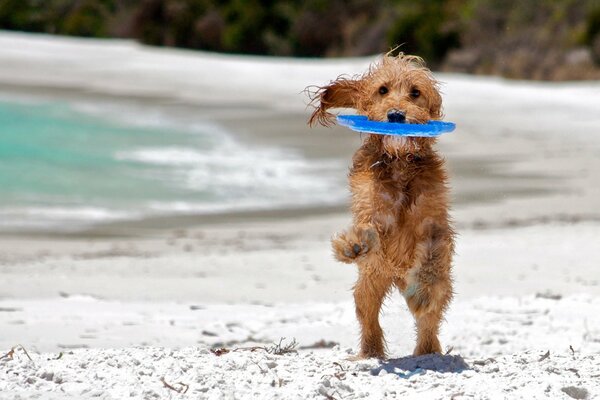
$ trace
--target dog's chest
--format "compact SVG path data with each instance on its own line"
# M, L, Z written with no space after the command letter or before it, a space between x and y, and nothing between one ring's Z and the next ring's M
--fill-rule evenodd
M396 161L384 160L379 165L374 165L367 169L355 169L350 176L351 187L353 194L353 211L359 220L372 223L381 232L388 232L399 226L403 214L409 201L408 194L411 179L407 170Z
M402 189L394 185L374 185L376 190L372 193L373 201L373 210L372 221L380 231L387 231L398 225L398 220L406 201L406 194Z

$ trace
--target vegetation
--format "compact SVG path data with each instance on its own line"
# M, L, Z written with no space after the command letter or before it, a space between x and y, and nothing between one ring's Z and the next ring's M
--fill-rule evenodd
M561 79L596 78L600 67L600 0L558 0L543 2L532 0L329 0L222 0L0 0L0 29L16 30L91 37L112 37L133 38L147 44L236 53L312 57L329 56L357 56L383 52L401 43L401 50L424 57L433 67L448 70L502 75L516 78Z

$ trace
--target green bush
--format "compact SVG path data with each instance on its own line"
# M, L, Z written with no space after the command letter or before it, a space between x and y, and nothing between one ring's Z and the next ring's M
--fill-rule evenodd
M0 0L0 29L18 30L95 37L129 37L151 45L171 46L236 53L305 56L309 57L371 54L400 45L403 52L423 56L432 67L442 66L452 68L449 60L456 60L461 71L524 75L530 68L554 69L553 62L574 48L586 45L600 64L600 0L559 0L544 2L531 0L240 0ZM454 49L458 49L451 58L447 54Z
M44 31L44 21L39 10L36 6L40 6L40 4L34 4L37 2L25 0L2 0L0 3L0 28L10 30L17 30L39 32Z
M585 32L585 37L584 39L586 44L590 45L599 34L600 36L600 3L596 7L590 8L589 12L588 12L585 25L586 25Z
M449 50L459 46L459 36L458 25L454 22L457 17L453 4L440 0L433 0L420 2L414 1L402 1L396 1L392 14L394 18L387 35L387 39L389 46L401 45L400 49L406 53L419 55L433 64L439 63Z
M86 0L77 2L77 4L71 8L60 25L57 33L76 36L97 37L104 37L108 36L107 24L110 14L111 1Z

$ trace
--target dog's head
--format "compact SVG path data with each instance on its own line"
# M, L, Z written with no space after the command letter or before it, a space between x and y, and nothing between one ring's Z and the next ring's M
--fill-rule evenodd
M439 85L421 58L400 53L398 56L385 55L378 63L372 65L366 73L361 76L352 78L340 77L326 86L320 87L311 92L311 99L315 109L309 121L310 126L317 123L327 126L333 123L335 117L328 110L332 108L355 108L359 114L366 115L370 120L381 121L417 123L422 123L442 118L442 100L438 89Z

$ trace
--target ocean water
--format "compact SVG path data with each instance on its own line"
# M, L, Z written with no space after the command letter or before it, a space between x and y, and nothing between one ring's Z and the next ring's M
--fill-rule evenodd
M75 108L70 103L48 102L0 102L0 230L53 230L74 231L106 221L141 219L147 216L193 213L201 214L245 210L255 210L339 203L344 195L343 184L339 182L339 163L333 160L309 161L291 149L255 147L240 144L233 134L214 124L203 122L183 125L163 119L159 121L150 119L140 110L135 114L94 115Z

